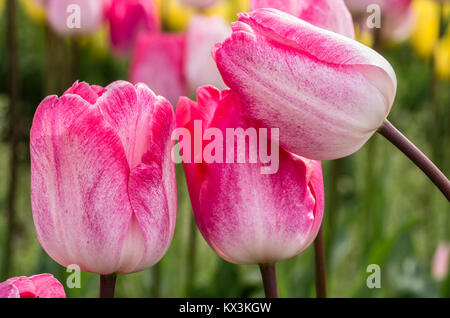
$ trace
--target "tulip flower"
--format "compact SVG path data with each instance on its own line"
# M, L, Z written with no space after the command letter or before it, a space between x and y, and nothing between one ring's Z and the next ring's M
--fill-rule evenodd
M436 44L434 51L434 57L435 71L439 79L445 80L446 79L450 79L450 32L448 32L446 36Z
M351 15L346 6L343 0L268 0L250 0L250 7L252 11L261 8L272 8L286 12L312 24L319 27L345 35L351 38L355 37L354 27Z
M231 29L227 23L220 17L206 17L198 15L192 19L188 27L186 38L186 53L184 65L185 73L189 87L189 91L195 93L196 89L201 86L208 85L214 86L220 89L226 88L221 77L219 72L211 55L211 50L215 44L224 40L231 34Z
M0 284L0 298L66 298L64 288L60 282L50 274L41 274L36 276L26 277L24 276L11 278Z
M177 203L175 168L170 155L172 146L171 133L175 125L174 113L169 102L162 97L156 96L144 83L135 86L121 80L104 88L77 82L60 97L48 96L38 107L33 120L30 137L31 159L31 197L33 217L38 238L43 248L56 262L66 267L76 263L81 270L105 275L136 272L147 268L158 262L168 249L174 233Z
M20 4L21 4L24 11L31 20L36 23L40 23L41 24L45 22L46 15L45 14L45 0L20 0ZM0 0L0 8L2 1L4 4L5 0ZM1 8L0 11L1 13Z
M137 83L141 82L146 84L156 93L166 97L172 104L176 104L180 96L187 94L187 85L184 73L185 39L185 34L158 34L148 33L140 36L137 42L131 65L130 78L133 83Z
M210 128L224 138L215 137L217 161L207 159L211 144L195 145L197 141L192 141L194 151L188 155L182 146L183 164L192 205L198 226L203 236L213 250L222 258L235 264L271 264L297 255L309 246L316 237L322 220L324 204L324 193L321 166L320 162L299 157L281 149L264 135L259 135L259 146L250 141L244 145L227 146L225 139L229 138L229 130L240 128L244 130L253 127L253 123L243 116L244 109L239 97L231 90L220 91L212 87L203 87L198 90L196 103L184 97L180 99L176 112L177 126L195 136L198 131L211 141ZM236 157L243 155L247 158L251 157L250 153L263 145L279 151L279 170L271 174L261 174L261 168L265 165L260 158L251 163L240 162ZM191 145L183 133L179 143ZM201 154L206 159L201 163L195 163ZM202 131L197 127L199 120L202 126ZM228 161L233 155L235 160ZM234 153L230 155L230 147Z
M438 3L433 0L419 0L413 2L413 8L417 15L417 23L414 29L411 41L415 52L420 58L428 58L432 55L436 43L439 39L440 33L440 8Z
M434 255L432 265L432 274L434 279L439 282L445 280L448 274L449 267L450 251L450 244L442 243L437 247Z
M109 0L106 6L106 16L109 22L110 28L111 43L115 51L120 54L127 54L131 52L140 33L158 31L160 28L160 23L156 6L154 2L149 0Z
M103 17L104 1L102 0L95 1L87 0L47 0L44 4L46 9L47 17L49 24L55 32L65 35L78 34L88 34L97 30L103 22ZM73 9L76 5L79 9Z
M390 64L380 55L371 49L345 36L319 28L293 16L274 9L260 9L247 13L240 14L239 21L233 25L233 35L215 48L214 56L225 83L237 93L244 103L246 116L258 122L261 127L280 127L280 144L286 150L311 159L326 160L341 158L356 152L382 125L392 106L396 91L396 76Z

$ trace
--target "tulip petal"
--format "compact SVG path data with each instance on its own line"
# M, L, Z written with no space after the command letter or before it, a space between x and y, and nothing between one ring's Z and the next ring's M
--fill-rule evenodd
M396 93L396 79L394 71L388 62L376 52L349 38L314 26L290 15L274 9L261 9L241 14L239 20L233 27L233 36L217 47L214 53L216 62L227 85L237 92L246 108L246 116L255 119L263 126L280 128L280 143L287 150L308 158L324 160L340 158L357 151L373 134L380 127L391 108Z
M175 167L171 157L171 152L174 144L170 137L175 126L175 121L173 109L169 102L159 96L155 102L155 97L151 91L142 84L138 89L139 103L145 105L153 103L154 107L151 119L147 127L150 133L149 149L142 158L142 162L131 171L129 181L129 195L131 204L145 241L145 250L140 261L135 270L140 270L156 264L168 249L174 233L177 207L177 197Z
M288 13L314 25L343 35L353 39L355 38L355 34L352 17L343 0L305 0L301 1L297 0L251 0L250 3L251 10L255 10L261 8L273 8Z
M8 282L3 282L5 283L0 283L0 298L20 298L20 295L18 289L12 284Z
M31 281L35 287L35 292L38 297L43 298L66 298L64 288L61 283L50 274L41 274L30 277Z
M63 266L77 264L84 271L106 274L114 272L119 261L121 249L132 213L127 192L129 168L126 156L119 137L105 122L98 109L88 103L79 96L68 94L59 98L52 96L45 99L37 109L33 122L30 139L31 157L31 196L34 220L38 237L43 247L52 258Z

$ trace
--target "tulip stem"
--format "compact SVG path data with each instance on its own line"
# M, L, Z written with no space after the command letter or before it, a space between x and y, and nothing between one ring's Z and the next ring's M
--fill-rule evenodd
M109 275L100 275L100 298L114 298L115 287L117 275L115 274L111 274Z
M326 281L326 266L325 251L324 242L323 227L321 227L314 243L315 255L315 274L316 294L317 298L327 298Z
M378 131L378 132L387 139L400 150L429 177L429 178L440 190L450 202L450 182L446 176L442 173L430 159L413 144L398 130L387 120L386 120L383 125Z
M276 272L275 264L261 264L259 265L262 277L266 298L279 298L277 283Z

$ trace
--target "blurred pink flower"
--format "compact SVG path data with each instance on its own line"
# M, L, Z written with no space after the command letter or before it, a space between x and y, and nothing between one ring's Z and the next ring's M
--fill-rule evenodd
M191 21L187 29L186 52L184 67L186 78L189 88L189 92L195 94L197 88L206 85L211 85L221 89L226 88L212 56L212 49L216 43L224 41L227 37L231 35L231 29L228 23L222 18L218 16L212 17L208 17L197 15Z
M180 0L180 2L186 5L195 7L199 9L205 9L218 3L224 1L222 0ZM162 0L165 1L167 0Z
M0 298L66 298L64 288L60 282L50 274L40 274L35 276L27 277L24 276L11 278L0 284Z
M175 106L178 101L179 97L187 94L187 85L184 73L185 39L185 34L179 34L148 33L150 34L142 34L138 39L132 60L130 74L130 78L133 83L137 83L141 82L146 84L157 94L164 96Z
M191 201L198 226L205 239L218 255L230 262L244 264L261 264L272 263L295 256L308 247L316 237L322 220L324 204L324 193L321 162L300 158L279 148L279 170L273 174L262 174L261 169L264 165L260 158L254 163L193 163L183 162ZM185 97L180 99L176 113L177 127L187 129L193 137L195 134L194 121L201 121L203 133L210 128L221 131L222 136L226 136L229 130L240 128L244 130L253 126L252 122L245 119L241 103L237 95L231 90L220 91L212 87L203 87L198 90L196 103ZM264 144L269 148L278 146L262 135L256 143L246 142L244 148L234 145L248 158L249 152ZM225 138L214 140L224 149L228 149ZM197 150L205 152L207 144ZM230 155L223 153L223 162ZM235 159L238 151L234 151ZM192 154L197 157L197 153Z
M104 0L93 1L89 0L48 0L44 2L40 1L46 6L47 18L51 27L55 32L63 35L82 34L88 34L94 32L100 27L104 20L103 10ZM73 15L77 15L79 12L79 20L80 24L79 27L71 23L77 20ZM74 6L79 8L79 11L73 11Z
M163 257L171 242L175 228L177 201L175 166L171 159L171 134L176 125L172 107L166 99L157 96L144 84L135 85L119 80L104 88L77 82L60 97L50 95L37 107L30 135L31 171L31 197L33 217L38 238L43 248L56 262L66 267L76 263L82 270L99 274L128 273L145 269L155 264Z
M314 25L331 31L345 35L351 38L355 37L354 27L351 15L346 6L343 0L250 0L250 6L252 11L261 8L274 8L286 12Z
M432 272L433 278L437 281L442 281L446 279L448 275L449 266L450 248L450 244L444 243L440 243L435 252L432 264Z
M368 13L367 10L370 5L378 5L381 10L381 34L384 39L393 42L401 42L407 39L411 34L413 30L415 22L415 16L412 7L412 0L345 0L348 7L356 19L362 20L359 22L363 28L367 27L364 19L369 17L372 12Z
M106 17L109 21L110 29L111 42L114 49L117 53L126 55L132 52L136 41L140 33L159 31L160 27L160 23L156 5L153 0L108 0L106 7Z
M330 160L347 156L359 150L383 123L391 108L396 94L397 81L395 73L391 66L383 57L373 50L345 36L319 28L293 16L274 9L259 9L248 13L241 13L238 22L233 24L233 35L215 49L215 60L226 84L236 92L243 102L246 116L256 121L262 127L280 127L280 144L286 150L308 158L320 160Z

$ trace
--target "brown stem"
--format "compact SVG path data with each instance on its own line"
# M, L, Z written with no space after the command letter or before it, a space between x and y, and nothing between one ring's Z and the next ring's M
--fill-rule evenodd
M99 297L102 298L114 298L115 287L117 275L115 274L111 274L109 275L100 275L100 293Z
M17 191L18 165L18 148L20 121L19 98L19 70L17 38L16 11L17 2L14 0L8 0L7 5L7 10L8 32L7 39L9 55L9 68L10 110L10 150L9 187L7 213L7 227L6 244L4 252L3 274L6 278L9 274L12 261L13 245L14 235L16 224L15 216L16 212L15 204Z
M424 172L429 178L440 190L450 202L450 182L446 176L438 169L434 163L413 144L399 131L387 120L383 123L383 126L377 131L382 135L400 150Z
M279 298L277 283L276 273L276 269L275 264L261 264L259 265L260 269L266 298Z
M316 292L317 298L327 298L326 283L326 261L325 254L324 241L323 228L321 227L314 243L315 255L315 274Z

